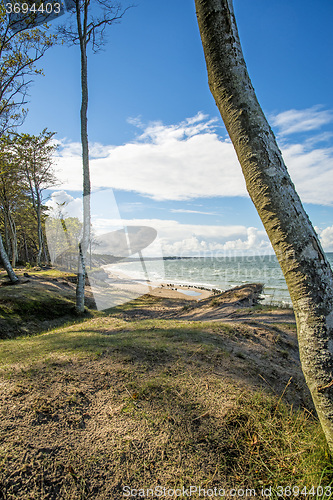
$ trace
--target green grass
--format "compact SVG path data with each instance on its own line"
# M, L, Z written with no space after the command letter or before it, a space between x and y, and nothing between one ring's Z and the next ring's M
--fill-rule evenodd
M53 269L38 270L33 268L28 270L29 277L24 277L23 273L27 271L25 268L16 270L19 277L22 278L22 283L15 285L0 286L0 338L10 338L18 335L31 334L49 329L54 324L59 324L67 322L71 318L74 320L75 291L72 286L63 286L67 279L75 278L71 273L66 273ZM1 278L2 283L8 282L7 278L2 272ZM90 315L95 314L91 310Z
M190 355L199 348L202 353L209 352L214 350L216 355L219 351L223 351L223 343L220 338L212 336L211 329L229 332L233 329L228 325L217 325L208 323L204 326L197 322L185 322L165 320L147 320L128 323L122 319L98 317L81 321L68 327L51 331L34 337L28 336L9 339L2 343L2 347L0 351L0 370L9 370L14 366L27 366L31 364L37 364L51 357L53 360L60 359L76 358L80 359L109 354L116 350L136 359L145 358L159 358L166 351L171 360L176 357Z
M306 411L294 411L276 398L272 398L260 393L255 393L251 395L241 395L236 406L227 416L225 424L228 430L229 438L229 447L232 451L230 459L233 463L233 454L237 454L237 467L239 480L246 471L247 477L251 477L250 484L257 488L266 485L276 486L281 485L318 485L320 481L327 485L332 479L333 468L330 463L325 440L318 422Z
M255 488L259 498L262 488L272 487L272 498L289 498L288 492L279 497L277 486L329 486L333 479L332 461L318 420L306 409L296 409L284 403L281 395L275 396L251 386L249 361L243 355L244 375L225 368L234 364L233 354L226 348L227 342L237 343L243 333L246 339L246 327L218 322L197 322L155 319L132 321L97 313L94 317L35 336L25 336L0 341L0 377L11 389L11 396L1 411L7 417L7 404L14 404L21 418L11 421L27 438L0 444L0 482L8 498L123 499L121 487L127 483L133 488L161 484L173 489L199 484L203 488ZM137 302L116 308L117 313L146 305L148 299L140 298ZM49 453L48 435L51 430L55 456ZM299 495L299 498L317 498L317 495ZM34 436L41 440L43 446L33 443ZM15 489L19 481L21 491Z
M260 303L253 306L253 310L259 312L265 311L282 310L289 310L292 308L288 305L278 301L274 302L274 300L271 300L271 302L265 303Z

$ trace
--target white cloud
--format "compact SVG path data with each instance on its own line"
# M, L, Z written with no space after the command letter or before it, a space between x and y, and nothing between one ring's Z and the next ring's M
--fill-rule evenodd
M319 236L324 250L328 252L332 252L333 250L333 226L330 226L323 229L321 229L317 227L315 227L315 229Z
M229 196L247 196L244 180L232 145L229 140L220 140L214 130L215 120L207 120L203 114L195 116L175 125L166 126L160 123L154 123L147 126L135 142L116 147L112 146L92 145L95 158L91 160L91 178L94 189L105 187L138 192L156 200L185 200L198 197ZM78 144L73 144L64 144L57 162L58 177L62 180L62 188L69 190L82 190L82 164Z
M164 255L201 256L206 256L211 255L215 256L227 254L236 255L249 253L256 254L262 254L266 252L271 252L271 245L264 230L260 230L253 227L248 227L241 225L232 225L226 226L183 224L175 220L145 219L134 219L129 220L123 219L122 222L123 226L146 226L154 228L157 232ZM98 235L114 230L120 220L106 219L96 219L94 222L94 229Z
M194 210L184 209L171 209L171 212L176 213L192 213L206 215L217 215L217 213L215 212L210 212Z
M95 144L91 145L91 176L93 188L110 188L135 192L158 201L169 200L187 200L204 197L248 196L242 172L232 145L229 139L220 139L215 130L215 120L210 120L200 112L196 117L189 118L178 124L167 126L156 122L145 126L138 120L131 121L140 127L140 134L134 142L118 146ZM303 201L309 203L333 205L333 192L331 188L333 179L333 148L329 147L316 148L314 142L308 139L302 144L285 143L282 151L290 174ZM61 154L57 159L58 176L61 180L63 190L82 190L82 171L81 148L78 143L63 144ZM303 130L312 130L332 120L332 113L328 111L320 111L317 106L303 111L289 110L276 116L275 121L284 133Z
M272 248L266 233L263 229L241 225L223 225L184 224L175 220L149 219L121 219L117 209L115 200L112 200L114 218L102 218L92 210L92 225L93 233L97 236L129 226L145 226L157 230L158 242L145 250L145 257L158 256L162 247L163 255L194 256L207 256L242 255L246 254L255 255L272 254ZM66 203L64 211L69 210L68 216L82 218L82 203L81 198L74 198L63 190L52 193L50 200L46 203L49 207L57 212L59 208L59 204ZM322 229L315 227L325 251L333 251L333 226ZM96 198L92 195L92 201Z
M295 133L304 132L315 130L326 124L332 122L333 118L332 112L327 110L321 110L319 106L313 106L313 107L302 110L291 109L280 113L270 118L272 125L277 127L281 135L287 135Z
M296 188L303 202L326 205L333 205L333 192L332 188L333 182L333 148L324 148L310 149L302 144L293 144L284 147L282 152L284 159Z
M61 151L61 157L68 158L79 157L82 163L81 157L82 153L82 146L80 142L66 142L65 140L61 140L57 142ZM112 150L115 146L105 146L99 143L89 143L89 154L91 158L105 158Z
M67 193L66 191L62 190L60 191L56 191L51 194L50 199L46 202L46 206L50 209L49 216L56 216L60 212L65 215L69 215L72 217L77 217L82 220L82 198L75 198ZM70 214L67 213L67 208L69 204L70 208Z

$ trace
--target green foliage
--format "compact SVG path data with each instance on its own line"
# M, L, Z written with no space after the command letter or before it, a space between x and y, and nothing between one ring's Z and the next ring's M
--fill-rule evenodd
M46 231L51 262L62 269L71 270L77 270L77 252L79 240L82 232L82 224L77 217L67 217L63 212L63 206L59 206L58 212L52 216L48 217L46 223Z
M42 74L42 70L35 65L42 57L48 48L50 48L55 42L57 38L53 35L47 34L45 29L37 28L21 31L14 33L11 31L6 14L5 3L1 2L0 5L0 137L5 132L11 130L23 121L26 114L24 107L26 103L26 96L29 85L31 82L30 77Z
M20 134L4 135L0 140L0 229L4 237L4 244L8 255L11 259L13 268L18 263L40 263L48 260L44 234L44 228L47 209L43 204L43 191L55 183L52 161L52 156L56 149L53 139L54 133L49 132L45 129L37 136L26 134Z
M42 74L42 70L37 67L37 63L48 49L55 43L57 36L46 34L47 24L44 28L24 29L14 32L7 19L5 2L0 2L0 139L2 140L5 133L12 132L23 122L27 112L24 108L28 89L31 82L31 77ZM2 189L1 198L5 243L4 247L0 233L1 240L0 244L2 261L12 282L18 281L11 266L15 264L18 256L18 243L16 221L13 215L13 208L9 206L18 199L22 202L23 196L17 196L18 191L11 193L7 183L7 189ZM38 220L39 240L41 239L41 221ZM0 169L3 173L3 166L6 162L2 155ZM26 237L24 243L26 256L28 254ZM11 265L7 255L5 245L12 261ZM38 259L40 260L40 247L39 243ZM18 178L14 184L20 183ZM12 169L11 177L15 170Z

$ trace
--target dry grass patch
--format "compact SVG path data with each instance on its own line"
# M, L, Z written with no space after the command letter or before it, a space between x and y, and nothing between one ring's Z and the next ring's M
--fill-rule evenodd
M209 488L251 487L260 488L267 485L310 484L329 484L331 477L330 460L320 425L308 409L302 409L302 400L298 411L281 401L278 382L274 386L267 371L273 359L289 377L292 362L278 354L279 343L268 343L273 336L270 330L253 331L252 325L238 326L233 332L231 324L159 320L130 321L119 318L97 317L91 320L37 336L1 341L0 363L2 367L0 416L0 488L3 499L122 499L125 485L139 489L161 485L171 488L193 485ZM284 393L291 398L301 391L290 383ZM270 380L272 388L258 376L261 372ZM250 354L255 347L259 355L251 359Z

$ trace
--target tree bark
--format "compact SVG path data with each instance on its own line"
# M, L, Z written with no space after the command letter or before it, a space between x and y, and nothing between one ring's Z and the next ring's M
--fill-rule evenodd
M267 232L285 277L292 301L296 319L300 354L303 371L331 452L333 452L333 275L318 238L304 209L289 175L273 133L258 102L248 74L241 47L233 9L232 0L195 0L199 27L206 60L210 88L235 149L246 181L247 189Z
M0 234L0 256L1 260L10 280L13 284L15 284L19 282L19 280L14 271L11 265L5 250L3 243L2 237Z
M84 311L85 285L86 270L85 269L85 261L89 245L90 235L90 199L91 189L89 163L89 154L88 131L87 121L88 103L88 84L87 55L86 51L87 39L87 27L88 5L86 0L83 2L84 6L83 19L83 26L81 20L80 1L76 0L76 7L77 25L80 44L81 62L81 109L80 113L81 133L83 172L83 229L82 242L80 246L78 268L78 275L76 293L76 312L81 315Z
M11 260L12 260L11 264L13 268L16 266L16 262L18 257L17 244L17 235L15 222L12 217L10 212L8 212L8 219L11 235L11 239L10 237L11 243Z
M41 210L41 201L38 190L36 187L36 213L37 221L38 243L38 247L37 262L37 266L41 266L42 259L43 245L43 233L42 229Z
M27 265L29 262L29 256L26 237L25 231L23 234L24 240L25 259Z
M4 229L5 243L5 247L6 253L10 261L11 257L11 242L9 232L9 225L7 212L4 208Z

